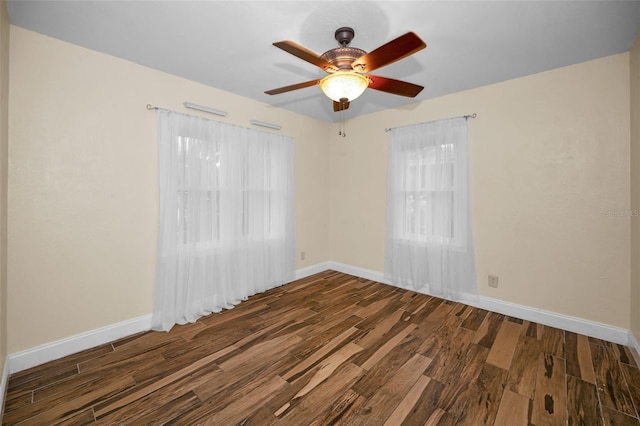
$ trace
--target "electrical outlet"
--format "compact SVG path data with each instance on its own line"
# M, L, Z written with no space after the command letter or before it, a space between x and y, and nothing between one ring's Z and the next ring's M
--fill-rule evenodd
M497 288L498 286L498 276L492 275L488 275L488 283L489 287Z
M300 254L300 260L305 260L306 256L306 252L305 251L301 251Z

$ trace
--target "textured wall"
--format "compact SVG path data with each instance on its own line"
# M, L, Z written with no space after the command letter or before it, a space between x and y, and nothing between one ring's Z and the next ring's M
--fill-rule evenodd
M7 353L7 208L8 166L8 103L9 81L9 46L10 28L6 1L0 1L0 8L0 373L4 367Z
M631 100L630 105L631 115L631 161L631 206L632 212L640 212L640 35L638 35L630 54L630 86ZM631 295L630 299L631 307L631 329L637 341L640 342L640 217L635 216L631 218Z

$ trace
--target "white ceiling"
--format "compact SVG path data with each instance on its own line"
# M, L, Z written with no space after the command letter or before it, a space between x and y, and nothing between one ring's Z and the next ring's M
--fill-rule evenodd
M369 90L351 104L346 117L360 115L614 54L629 50L640 28L640 1L399 1L152 1L58 1L10 0L8 4L10 20L12 24L266 103L325 121L336 121L339 116L317 86L273 96L263 94L265 90L322 77L323 71L271 45L274 41L291 40L319 54L337 46L333 31L342 26L354 27L356 35L351 46L369 51L409 31L415 31L428 45L426 49L386 67L376 70L375 74L426 86L415 100Z

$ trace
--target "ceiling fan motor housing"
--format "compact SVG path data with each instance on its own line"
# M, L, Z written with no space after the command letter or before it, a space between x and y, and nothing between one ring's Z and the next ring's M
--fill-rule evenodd
M339 48L332 49L322 54L321 58L332 64L340 70L352 70L351 64L357 59L366 54L367 52L361 49L349 47L341 47Z

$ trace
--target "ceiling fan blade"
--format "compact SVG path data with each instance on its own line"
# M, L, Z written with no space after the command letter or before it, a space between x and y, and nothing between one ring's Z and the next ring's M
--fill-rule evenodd
M413 32L409 32L397 38L360 57L352 63L352 68L358 72L369 72L381 67L385 66L404 58L426 47L426 43L422 40Z
M350 102L339 102L333 101L333 111L336 112L347 110L349 107Z
M317 79L313 80L282 87L263 92L266 94L273 95L304 88L316 85L321 81Z
M319 67L329 73L337 72L337 68L314 52L306 48L291 41L281 41L279 42L274 42L273 45L301 59Z
M411 83L379 76L367 75L370 80L369 88L393 94L409 97L415 97L423 90L423 86L416 85Z

